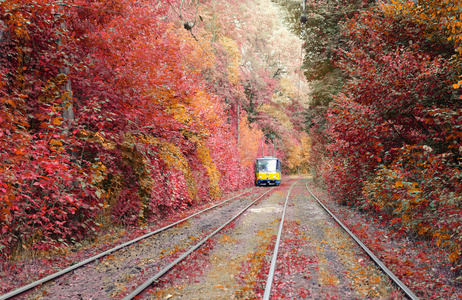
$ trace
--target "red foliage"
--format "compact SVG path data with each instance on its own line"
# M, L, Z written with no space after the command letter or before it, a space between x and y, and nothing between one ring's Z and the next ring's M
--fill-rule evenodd
M52 245L68 240L80 239L86 231L96 228L93 220L96 215L95 189L91 184L91 175L83 173L87 163L76 164L71 154L72 146L78 144L77 140L68 134L61 114L67 103L62 87L66 80L65 76L59 74L59 69L69 57L60 50L57 40L64 41L64 34L59 25L62 19L53 15L57 8L53 2L42 1L28 6L22 1L10 1L2 5L1 14L2 22L6 25L2 33L0 58L2 69L2 77L0 81L0 161L2 161L0 168L0 192L2 216L0 220L2 236L0 249L14 245L39 249L47 249ZM85 190L76 188L76 182L88 185Z
M328 109L325 136L320 135L313 127L313 154L317 170L338 201L362 208L372 209L380 213L402 232L411 231L434 240L437 245L449 249L449 257L454 263L461 258L461 241L458 234L461 225L460 212L461 188L460 179L462 110L460 100L448 84L453 72L449 58L453 51L444 44L428 42L425 26L405 20L399 20L371 9L346 22L345 38L349 41L346 49L337 51L337 66L349 76L342 93L338 95ZM321 164L319 154L324 155L326 159Z
M235 166L238 162L236 145L226 123L221 99L206 92L208 83L200 71L189 67L188 58L198 45L185 42L184 35L162 19L169 14L167 3L151 5L151 1L76 1L59 7L54 1L36 1L9 0L2 4L0 15L2 34L0 56L1 67L0 90L0 204L1 252L8 256L14 245L41 249L82 238L87 232L99 229L96 217L109 211L113 222L128 225L143 219L152 220L173 209L180 209L199 199L205 201L216 194L210 194L211 177L223 173L222 180L233 183L223 188L232 189L242 185L243 177L235 176ZM197 97L205 98L203 107L192 105ZM67 117L65 112L74 112L74 118ZM65 88L70 85L72 94Z

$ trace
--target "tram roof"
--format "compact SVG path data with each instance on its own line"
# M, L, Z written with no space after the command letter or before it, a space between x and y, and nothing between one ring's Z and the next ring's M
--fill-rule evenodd
M259 160L273 160L273 159L277 160L278 158L271 156L264 156L266 157L258 158L256 159Z

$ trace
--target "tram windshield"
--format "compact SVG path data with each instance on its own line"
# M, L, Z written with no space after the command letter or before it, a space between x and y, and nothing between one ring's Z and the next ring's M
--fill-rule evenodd
M277 160L273 159L269 159L271 160L258 160L258 171L261 172L276 172L277 170Z

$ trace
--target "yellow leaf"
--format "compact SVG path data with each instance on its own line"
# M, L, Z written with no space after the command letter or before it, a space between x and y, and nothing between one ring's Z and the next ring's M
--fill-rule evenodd
M58 126L61 125L61 119L57 117L58 118L54 118L52 122L53 124Z
M403 187L403 183L400 181L398 181L395 183L395 187Z
M62 141L55 139L51 139L49 143L50 143L50 145L56 146L60 146L64 145L62 143Z

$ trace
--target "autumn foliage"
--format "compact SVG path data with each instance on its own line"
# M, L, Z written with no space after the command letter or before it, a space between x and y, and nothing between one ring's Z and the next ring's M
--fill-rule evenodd
M229 24L237 2L219 1L212 6L188 1L50 1L7 0L2 2L0 10L0 154L0 251L5 257L22 249L45 250L77 241L99 228L111 225L137 225L158 219L171 212L201 202L219 198L223 192L249 186L253 183L253 162L262 152L262 145L284 137L277 152L286 160L285 143L300 145L300 135L286 134L298 117L290 111L291 104L273 104L272 96L280 85L281 64L275 75L261 58L266 53L252 53L253 68L267 71L254 73L241 69L242 61L251 59L242 56L245 40L253 33ZM266 117L280 109L288 111L282 116ZM287 103L295 101L293 87L285 93L292 93ZM267 105L267 111L256 110L263 104ZM273 126L271 120L285 119ZM268 120L265 124L255 120ZM226 14L225 7L232 10Z
M338 201L377 214L400 232L423 237L448 251L448 258L457 265L462 258L462 205L461 163L462 155L462 109L459 88L459 40L453 29L459 26L461 20L448 23L443 21L452 16L456 1L418 1L418 5L410 1L393 1L389 3L362 11L345 21L342 36L347 43L335 49L335 63L345 76L345 84L328 107L325 118L314 119L312 129L312 168L328 187Z

